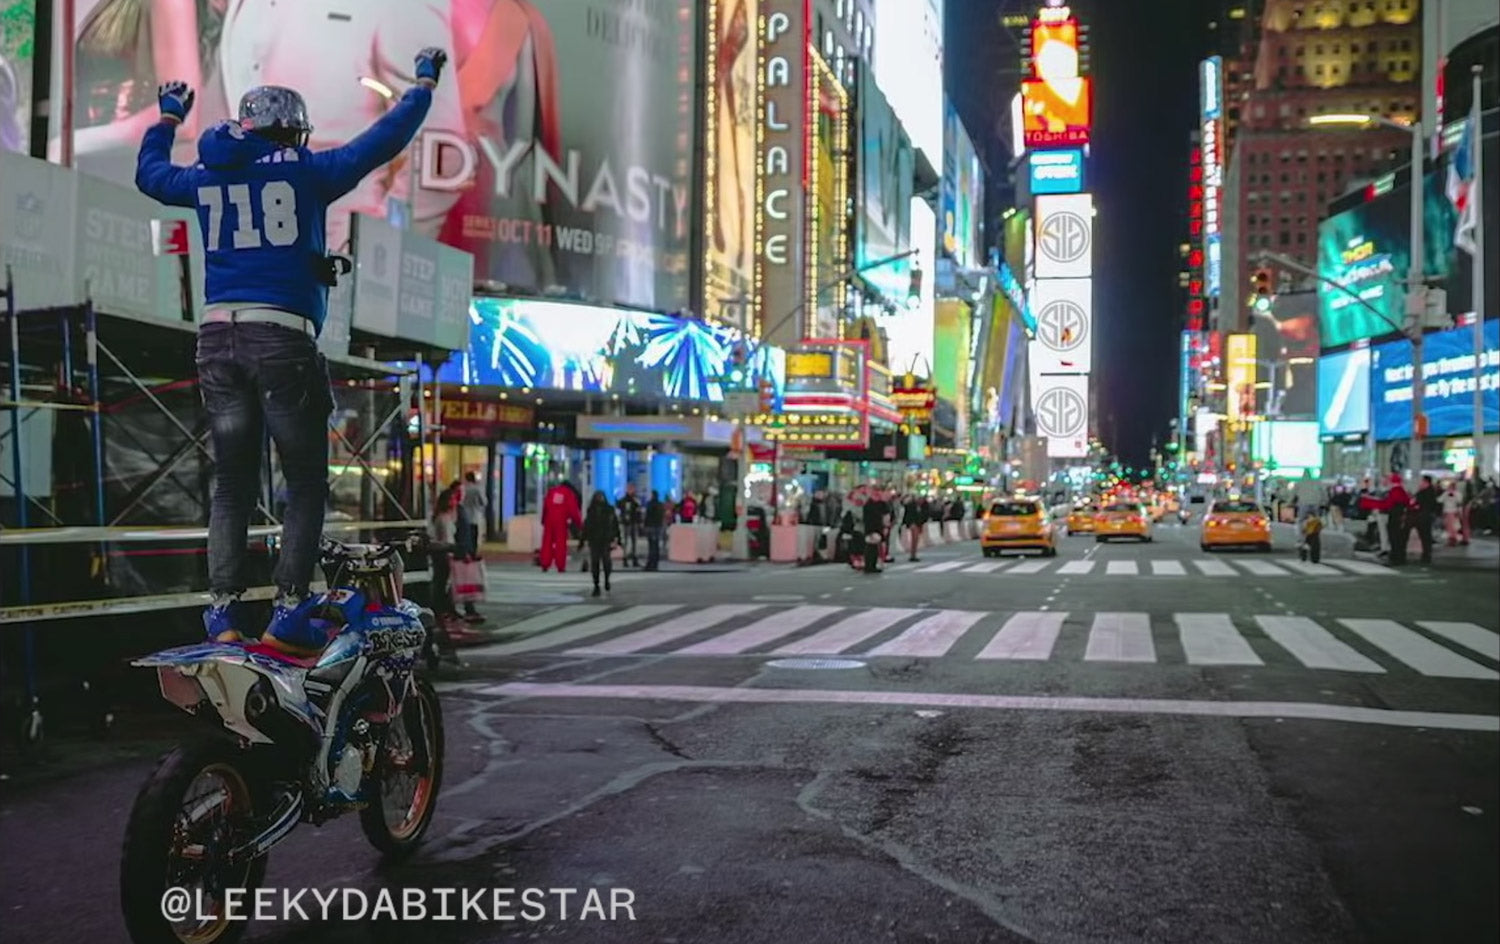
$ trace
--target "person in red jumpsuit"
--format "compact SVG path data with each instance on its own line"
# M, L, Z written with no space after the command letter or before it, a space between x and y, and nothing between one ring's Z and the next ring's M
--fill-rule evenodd
M553 486L544 496L542 516L542 543L539 560L543 572L555 563L558 573L566 572L570 528L581 527L582 517L577 493L568 483L564 482Z

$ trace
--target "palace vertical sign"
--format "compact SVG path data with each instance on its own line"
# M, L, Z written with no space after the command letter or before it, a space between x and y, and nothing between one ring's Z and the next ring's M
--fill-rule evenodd
M1208 298L1219 298L1222 273L1222 258L1220 220L1220 196L1223 185L1223 145L1222 58L1215 56L1201 62L1201 161L1203 181L1203 244L1205 256L1205 287Z
M761 4L757 65L759 109L756 136L759 172L756 188L756 248L758 263L754 282L763 339L772 344L791 346L802 338L801 319L787 316L800 305L804 271L805 183L808 175L805 119L808 73L808 0L767 0Z

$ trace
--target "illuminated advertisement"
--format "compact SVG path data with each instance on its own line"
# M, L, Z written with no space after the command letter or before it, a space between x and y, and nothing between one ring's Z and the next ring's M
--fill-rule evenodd
M859 158L859 210L856 223L855 266L860 268L908 251L911 237L910 214L915 156L909 140L867 67L862 65L859 104L860 149ZM911 259L907 257L882 264L861 273L861 277L888 299L903 303L909 291Z
M545 301L479 298L471 304L468 346L439 369L440 382L528 389L608 393L722 402L724 390L718 379L729 371L737 331L678 316ZM779 398L785 390L786 351L769 345L752 346L747 368L751 385L770 379Z
M1203 172L1201 147L1195 146L1190 151L1190 162L1188 195L1190 240L1188 245L1187 268L1188 281L1187 292L1187 329L1197 333L1203 330L1205 309L1204 254L1202 247L1203 217Z
M1033 404L1037 434L1051 439L1070 440L1087 438L1088 416L1088 377L1081 375L1040 375L1034 389Z
M756 175L756 61L758 0L715 0L709 6L711 27L707 34L707 62L712 65L712 81L704 83L706 127L704 202L705 303L710 311L717 310L724 298L749 297L754 288Z
M968 355L972 340L972 312L967 302L955 299L942 299L937 302L936 311L932 383L939 397L958 405L967 402L969 360Z
M756 150L759 172L756 183L755 218L757 258L754 295L758 302L763 334L771 343L790 344L804 336L800 322L787 316L804 305L805 269L805 203L804 182L808 75L807 25L803 0L761 0L761 33L757 47L758 75L762 77L759 118L756 128Z
M1220 295L1222 267L1222 235L1220 229L1220 192L1223 186L1223 159L1222 58L1215 56L1202 61L1200 68L1201 135L1200 142L1202 177L1202 242L1205 254L1205 287L1208 298L1216 298Z
M1079 34L1077 21L1063 7L1044 10L1031 27L1032 41L1030 53L1031 76L1022 82L1024 144L1028 148L1084 145L1089 142L1092 117L1091 80L1080 73Z
M897 308L893 316L881 321L888 338L889 363L895 370L913 370L925 376L930 370L933 359L934 328L936 312L936 278L921 279L920 291L916 305ZM920 250L920 259L929 260L937 258L937 219L932 206L918 196L911 199L912 236L914 247Z
M1278 294L1271 312L1251 312L1251 329L1256 336L1259 355L1266 363L1261 365L1257 376L1269 380L1268 398L1263 412L1267 417L1292 419L1313 418L1317 410L1317 359L1320 351L1316 292L1308 292Z
M1030 352L1040 373L1088 373L1091 369L1091 354L1093 331L1092 304L1092 279L1047 279L1038 281L1031 303L1035 319L1035 341Z
M945 101L944 164L941 185L941 201L943 250L961 267L977 267L983 263L979 255L982 246L983 186L982 170L972 142L952 104Z
M1251 418L1258 413L1256 405L1257 354L1256 335L1248 334L1229 334L1226 347L1226 376L1228 391L1229 415L1242 420Z
M161 77L181 78L197 89L196 107L178 138L177 162L193 162L199 132L228 116L248 88L270 84L301 89L307 101L314 151L341 145L365 130L411 82L412 51L429 46L451 50L452 60L416 143L384 171L369 175L328 214L330 249L346 245L350 212L384 217L389 201L410 205L414 228L475 255L475 278L524 292L561 292L609 303L665 310L687 307L690 280L689 239L699 215L692 196L697 85L682 80L697 68L696 0L666 0L649 6L630 0L496 2L365 0L334 13L322 3L144 3L139 0L102 0L77 18L75 147L79 170L130 184L140 135L157 117L156 85ZM171 22L151 22L170 8Z
M1321 356L1318 362L1318 418L1321 436L1338 437L1369 432L1371 415L1371 351L1367 347Z
M1267 468L1284 477L1300 477L1305 470L1316 476L1321 474L1323 455L1318 422L1312 421L1273 421L1255 423L1252 436L1252 453L1254 460L1265 463Z
M839 315L845 304L846 282L839 276L849 268L848 247L842 207L847 205L847 165L844 156L847 152L849 133L848 93L820 56L812 55L812 94L816 103L816 123L813 129L811 175L809 181L809 238L807 248L807 286L809 293L808 310L814 314L804 326L804 337L837 339L839 335Z
M1079 194L1036 197L1035 274L1036 279L1065 278L1088 278L1092 276L1093 203L1091 194Z
M1322 221L1318 230L1318 269L1320 277L1335 283L1319 282L1321 342L1326 349L1401 331L1405 318L1406 280L1410 257L1409 244L1410 192L1405 184ZM1429 279L1446 280L1450 310L1465 311L1469 300L1467 254L1452 247L1457 214L1444 191L1444 176L1435 172L1426 176L1424 199L1424 268Z
M1064 149L1062 150L1034 151L1028 155L1029 179L1029 190L1034 195L1059 194L1075 194L1084 190L1084 162L1082 149Z
M30 120L32 68L35 55L35 0L0 0L0 149L17 153L28 153L30 145Z
M1474 422L1474 339L1472 326L1457 329L1427 334L1424 338L1423 362L1423 411L1428 421L1429 436L1472 435ZM1410 341L1402 340L1372 346L1370 382L1374 436L1380 440L1406 440L1412 435L1413 362ZM1492 319L1484 324L1484 357L1481 374L1485 432L1500 430L1500 323Z
M863 449L869 445L869 423L867 415L850 413L788 413L784 414L759 415L748 418L748 424L762 428L762 434L766 440L804 449Z

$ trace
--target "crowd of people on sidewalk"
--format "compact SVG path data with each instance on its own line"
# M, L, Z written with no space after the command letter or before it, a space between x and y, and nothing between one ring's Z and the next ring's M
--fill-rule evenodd
M968 510L961 497L936 499L924 494L903 492L890 487L866 487L859 490L860 502L839 493L818 491L800 507L799 523L824 528L818 539L811 562L843 562L866 573L880 573L880 563L894 563L893 544L900 544L907 552L909 561L915 562L928 522L964 521Z
M1478 475L1439 482L1431 475L1423 475L1415 494L1408 492L1400 474L1391 474L1387 490L1377 492L1368 478L1357 492L1337 495L1330 499L1331 514L1370 522L1357 548L1376 551L1380 557L1393 566L1405 565L1411 536L1415 533L1420 549L1420 563L1431 564L1436 528L1441 525L1447 547L1468 546L1478 533L1494 533L1495 483Z

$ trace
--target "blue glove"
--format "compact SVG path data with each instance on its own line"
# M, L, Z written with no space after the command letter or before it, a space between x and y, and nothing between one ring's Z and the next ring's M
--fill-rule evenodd
M441 72L447 61L448 55L442 49L435 47L428 47L421 50L415 58L417 80L426 84L436 85L439 80Z
M193 105L196 93L183 81L171 81L158 88L159 105L163 120L178 124L185 120Z

